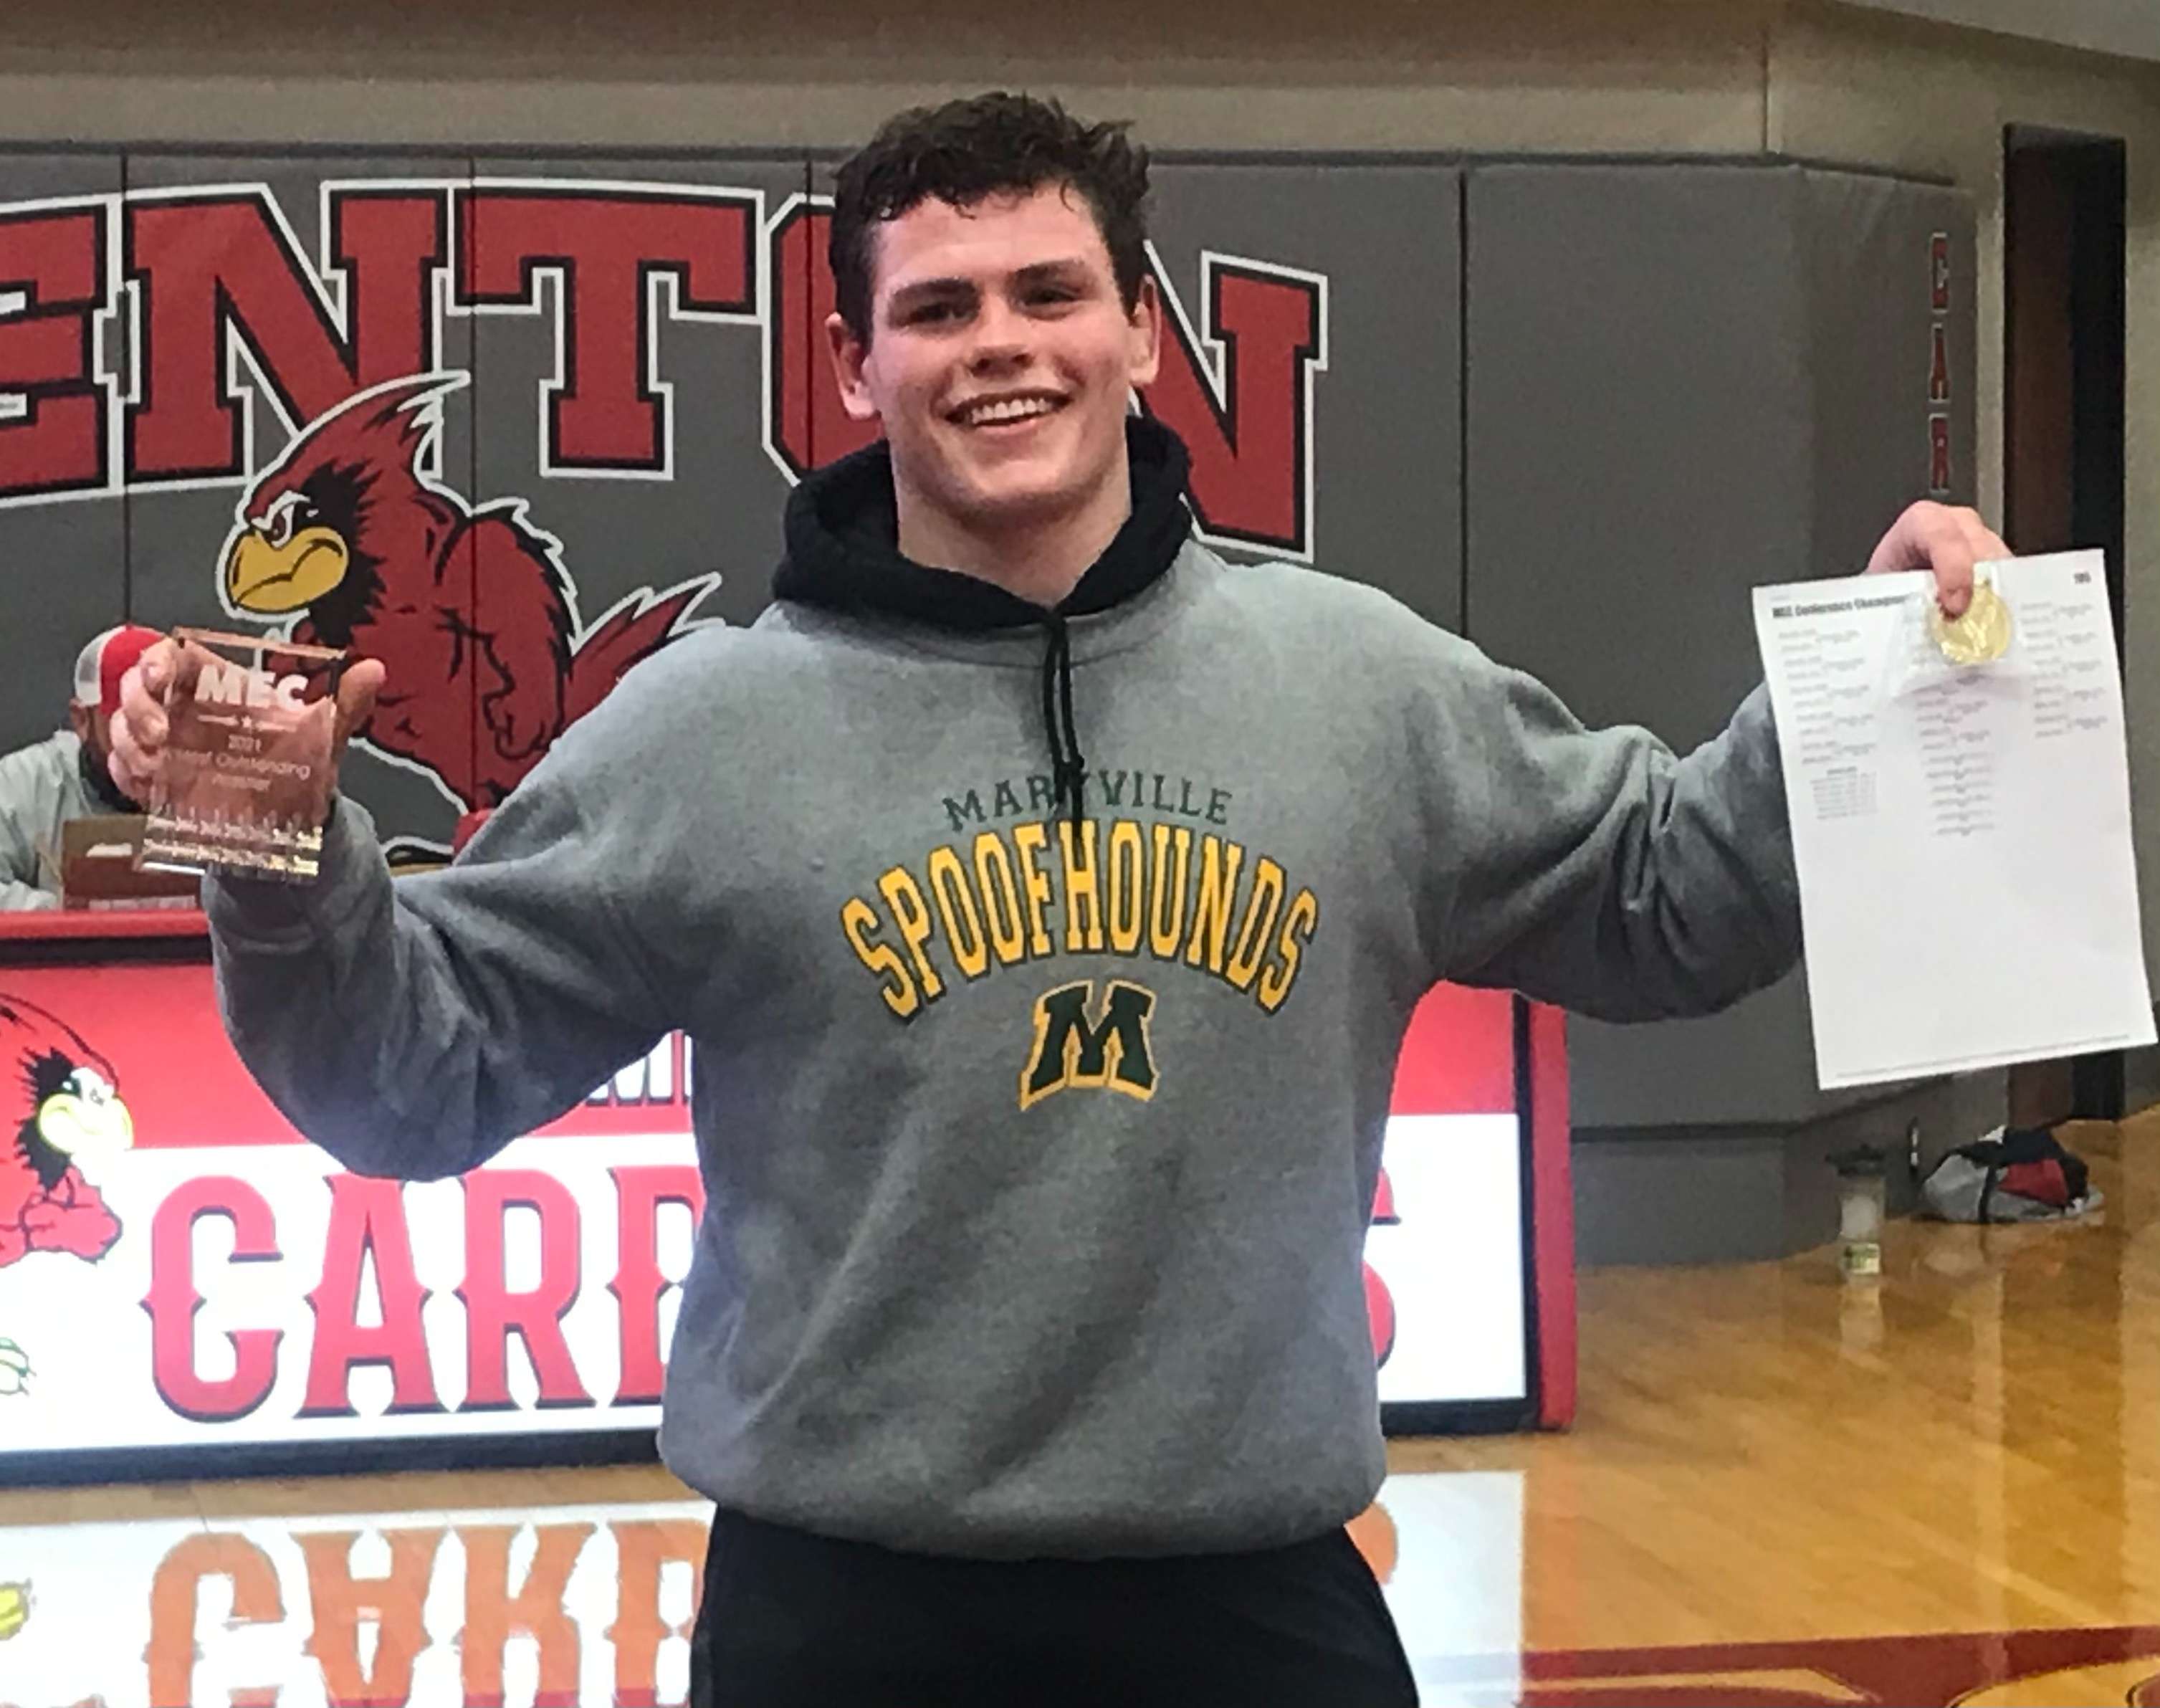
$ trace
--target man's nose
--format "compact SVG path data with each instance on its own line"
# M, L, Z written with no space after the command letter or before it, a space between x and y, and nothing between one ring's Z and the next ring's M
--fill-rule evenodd
M1001 299L993 298L984 304L977 316L974 340L969 352L970 366L979 369L1006 367L1026 361L1032 350L1032 328L1028 318Z

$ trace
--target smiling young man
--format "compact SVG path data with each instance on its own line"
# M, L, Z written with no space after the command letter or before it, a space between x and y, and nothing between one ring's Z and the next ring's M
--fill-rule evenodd
M901 556L981 578L1043 608L1057 607L1114 540L1132 508L1125 442L1129 398L1156 375L1160 324L1137 218L1145 169L1135 154L1101 149L1096 184L1063 180L989 189L960 205L921 195L916 178L929 164L904 150L859 162L844 177L832 233L839 307L829 328L845 403L855 418L880 421L888 447Z
M1585 731L1549 693L1364 586L1290 567L1229 568L1192 537L1181 447L1128 401L1155 373L1160 318L1144 272L1145 158L1121 132L1002 94L899 116L840 171L833 226L835 364L849 409L882 425L884 442L806 479L790 501L775 605L749 630L707 631L668 648L567 734L449 870L391 885L366 813L338 806L314 889L209 888L221 1001L241 1053L293 1121L356 1170L422 1179L470 1169L677 1027L697 1046L696 1130L709 1193L672 1348L662 1445L671 1466L718 1503L693 1661L693 1700L761 1708L1166 1703L1181 1708L1393 1708L1416 1694L1379 1592L1344 1533L1384 1469L1359 1264L1397 1047L1412 1005L1439 979L1509 986L1612 1018L1707 1011L1782 973L1799 934L1774 731L1759 693L1716 741L1680 760L1640 730ZM1970 513L1916 506L1882 543L1874 568L1931 565L1953 610L1996 542ZM117 770L139 783L162 762L164 651L131 682ZM1154 809L1126 787L1129 765L1197 780L1207 822ZM346 672L344 724L365 717L380 666Z

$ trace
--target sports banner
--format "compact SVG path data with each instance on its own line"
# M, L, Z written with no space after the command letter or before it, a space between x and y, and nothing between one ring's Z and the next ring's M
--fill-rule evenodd
M361 1178L298 1135L256 1087L224 1038L206 963L0 966L0 1481L24 1456L361 1440L376 1442L649 1427L657 1423L674 1315L703 1197L688 1121L695 1052L678 1036L596 1088L588 1101L463 1176L419 1184ZM1421 1008L1406 1044L1368 1253L1367 1294L1384 1401L1416 1404L1524 1399L1529 1389L1513 998L1441 988Z

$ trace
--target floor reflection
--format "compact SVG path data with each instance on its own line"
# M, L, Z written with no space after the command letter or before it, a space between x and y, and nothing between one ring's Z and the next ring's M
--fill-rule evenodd
M0 1529L0 1699L11 1708L96 1702L106 1708L182 1708L200 1703L385 1708L578 1708L599 1703L639 1708L683 1701L708 1507L682 1502L443 1512L418 1511L193 1522L172 1518ZM1516 1695L1520 1597L1521 1477L1508 1472L1398 1477L1356 1532L1384 1581L1428 1697L1433 1702L1502 1703Z

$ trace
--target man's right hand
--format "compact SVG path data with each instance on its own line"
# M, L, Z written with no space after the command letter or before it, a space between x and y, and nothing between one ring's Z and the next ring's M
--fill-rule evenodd
M168 637L148 649L122 677L119 708L112 720L110 768L115 784L132 800L147 802L161 773L169 728L164 700L177 672L192 667L176 641ZM338 688L332 752L333 772L339 767L350 733L367 720L385 678L385 667L377 660L361 660L345 667Z

